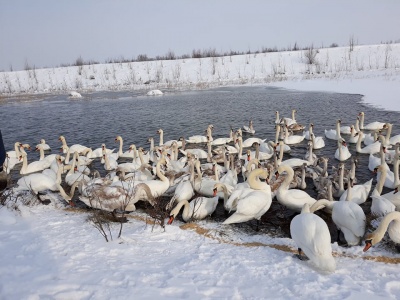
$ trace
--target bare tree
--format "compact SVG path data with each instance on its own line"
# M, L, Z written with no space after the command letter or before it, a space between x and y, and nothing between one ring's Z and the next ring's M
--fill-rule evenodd
M305 52L306 63L310 65L312 64L316 65L317 63L316 57L319 52L317 51L319 50L314 49L313 45L312 45L306 49Z

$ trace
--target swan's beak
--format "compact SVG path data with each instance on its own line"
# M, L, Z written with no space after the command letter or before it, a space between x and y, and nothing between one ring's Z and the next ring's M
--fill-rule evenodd
M393 194L396 194L398 191L398 187L396 187L393 192Z
M213 191L213 196L214 198L217 194L217 188L214 188Z
M19 156L19 160L22 160L22 156L23 155Z
M70 206L75 207L75 203L71 200L69 202Z
M383 147L383 152L386 153L386 147Z
M167 224L169 225L173 223L172 222L174 221L174 216L170 216L169 220Z
M277 172L275 172L275 176L277 180L279 177L279 173Z
M247 161L250 161L250 155L247 155Z
M372 245L373 244L369 241L366 241L365 248L364 246L363 252L366 252Z

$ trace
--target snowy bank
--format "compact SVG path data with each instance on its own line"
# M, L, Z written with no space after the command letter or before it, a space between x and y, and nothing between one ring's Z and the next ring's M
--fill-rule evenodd
M229 85L274 84L278 82L320 79L319 83L332 81L332 85L342 79L350 80L357 79L370 79L389 84L396 84L400 75L400 44L354 46L352 51L347 47L325 48L311 51L312 64L309 59L310 50L262 53L220 57L122 63L90 65L8 72L2 72L0 78L0 94L5 95L67 92L74 90L79 92L109 90L139 90L188 89L201 89Z

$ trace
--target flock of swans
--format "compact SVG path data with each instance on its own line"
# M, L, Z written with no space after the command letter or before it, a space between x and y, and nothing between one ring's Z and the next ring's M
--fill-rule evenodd
M292 220L290 226L291 235L299 249L299 258L303 258L302 252L319 268L326 271L335 271L336 264L332 254L330 231L325 221L313 212L323 209L343 234L348 246L357 246L365 239L365 251L380 241L387 230L391 239L396 243L400 243L400 224L399 161L399 151L400 135L391 136L392 123L374 122L364 125L364 112L359 114L354 125L344 127L338 119L335 129L325 130L325 137L315 136L313 123L305 132L305 127L296 121L296 110L292 110L292 118L281 118L276 111L275 140L267 141L256 137L253 122L236 130L231 129L229 136L213 139L214 126L209 124L204 134L164 142L164 130L158 129L159 143L149 137L150 147L147 151L132 144L124 151L124 141L120 135L114 139L120 145L117 151L107 148L105 144L94 150L81 144L68 145L65 136L59 136L60 147L64 155L44 154L51 149L43 139L34 149L40 152L40 160L28 163L29 145L16 141L14 151L8 151L4 167L8 173L21 162L20 172L22 176L12 190L16 193L30 191L37 195L47 190L58 192L71 206L74 193L78 189L78 199L93 208L109 211L135 211L137 201L147 201L153 206L161 196L171 196L166 208L170 213L168 224L172 223L183 208L182 217L184 221L201 220L213 214L221 198L226 211L230 213L223 225L261 219L275 200L284 207L298 213ZM377 175L377 183L372 191L372 179L364 183L357 183L356 168L367 167L357 165L357 159L351 159L351 168L347 169L344 162L353 157L347 146L348 143L356 143L356 153L369 155L368 168ZM339 164L332 172L328 172L328 158L317 157L314 150L325 148L325 138L337 141L337 149L334 155ZM372 199L370 207L372 215L383 219L376 231L366 236L366 215L360 205L368 200L370 195ZM292 145L300 143L307 139L308 150L303 159L297 158L284 159L284 153L290 153ZM99 171L90 169L94 159L100 159L107 176L101 177ZM306 177L311 179L319 197L314 198L304 190L307 186ZM62 186L63 179L72 188L68 194ZM393 190L382 195L383 186ZM245 181L239 183L240 174Z

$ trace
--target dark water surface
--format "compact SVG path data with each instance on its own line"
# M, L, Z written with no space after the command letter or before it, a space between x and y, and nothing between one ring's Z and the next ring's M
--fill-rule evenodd
M33 148L43 137L52 148L54 154L61 145L57 137L64 135L68 145L77 144L98 148L104 142L108 148L115 148L114 138L120 134L124 140L124 152L132 142L147 149L149 145L146 142L149 137L154 137L157 145L158 137L156 131L161 127L164 131L164 140L177 139L181 136L202 135L209 123L214 125L213 138L228 136L230 125L235 129L247 124L252 118L256 132L255 136L270 140L275 138L275 111L279 111L282 117L291 117L291 109L297 109L297 122L307 126L313 121L315 136L324 136L324 129L334 129L336 120L341 117L343 125L355 124L358 112L365 111L365 124L375 121L393 123L393 134L400 134L399 113L379 110L361 103L362 95L355 95L332 93L294 91L268 87L235 87L203 91L168 93L160 97L141 96L130 92L100 92L89 94L78 100L69 99L64 95L47 96L43 99L38 98L28 100L0 102L0 125L7 150L12 150L15 142L29 143ZM350 151L359 158L360 166L357 170L357 178L361 184L370 179L372 175L368 168L368 155L355 153L355 145L350 144ZM314 152L319 156L330 157L329 166L338 164L333 155L337 146L336 142L325 138L326 147ZM292 147L291 157L303 158L306 151L306 141ZM28 161L38 160L39 153L28 152ZM16 168L12 176L19 176Z

